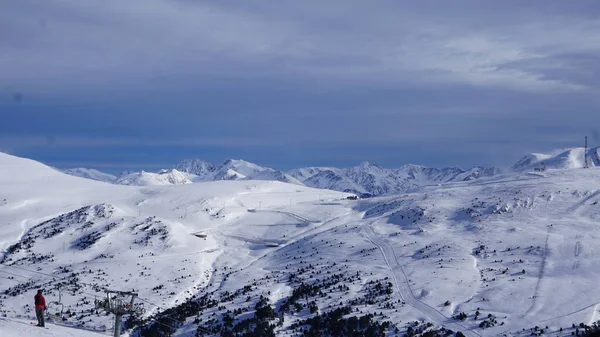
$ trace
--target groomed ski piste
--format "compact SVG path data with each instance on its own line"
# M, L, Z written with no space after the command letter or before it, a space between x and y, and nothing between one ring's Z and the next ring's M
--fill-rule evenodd
M30 323L30 321L22 319L6 318L0 317L0 332L1 336L12 337L30 336L49 337L95 337L102 336L97 333L84 330L49 324L44 328L38 327Z
M94 309L94 300L104 298L103 289L135 290L146 310L138 322L143 328L126 326L126 336L143 336L162 329L176 336L220 336L227 330L241 334L265 328L278 336L300 336L315 328L325 336L339 332L372 331L390 336L418 336L429 330L445 336L461 331L466 336L518 336L541 335L566 336L600 320L599 258L600 173L598 169L552 169L542 172L520 172L471 181L424 187L403 194L350 201L347 193L315 189L281 182L257 181L216 181L173 186L121 186L70 176L31 160L0 153L0 336L30 335L27 329L40 329L39 336L88 336L111 333L113 317ZM33 297L37 288L45 289L50 313L64 317L60 325L48 324L49 329L25 326L36 317L32 310Z

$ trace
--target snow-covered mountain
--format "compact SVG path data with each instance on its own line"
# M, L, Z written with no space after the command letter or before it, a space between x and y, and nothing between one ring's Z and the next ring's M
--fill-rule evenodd
M257 180L278 181L296 184L300 184L300 182L285 173L270 168L264 167L242 160L236 160L231 159L227 160L219 166L215 166L212 176L207 176L208 180Z
M162 170L157 173L145 172L146 171L137 172L121 175L115 182L116 184L123 185L148 186L167 185L180 185L193 183L197 178L195 175L179 171L175 169L169 170Z
M215 165L202 159L186 159L170 170L162 170L157 173L152 173L143 171L124 174L114 181L118 184L146 186L157 185L172 185L185 184L195 182L200 182L224 180L254 180L279 181L301 185L301 183L294 178L280 171L264 167L242 160L236 160L230 159L224 162L220 165Z
M98 331L110 330L112 317L94 310L94 299L103 298L103 289L135 290L145 311L142 317L127 324L129 336L222 336L234 330L241 335L298 336L311 329L323 336L351 335L351 330L391 336L449 336L459 331L467 337L492 336L529 336L533 333L567 337L598 321L600 263L598 259L597 222L600 217L600 168L548 170L534 175L528 172L497 175L484 180L466 179L475 172L434 173L411 165L400 172L416 181L424 177L462 177L440 185L427 185L402 194L348 201L348 194L279 182L250 180L205 182L172 186L120 186L70 176L31 160L0 154L0 334L31 331L25 322L34 318L30 303L36 289L45 288L50 313L65 319L48 325L68 337L70 329L54 325L79 326ZM381 173L382 168L366 163L361 169ZM72 336L85 336L74 330Z
M499 173L499 169L477 167L466 170L455 168L431 168L415 165L405 165L397 169L388 169L369 162L363 162L358 166L350 168L316 167L310 167L295 169L288 172L283 172L242 160L229 159L219 165L200 159L186 159L170 170L162 170L156 173L142 171L124 173L117 178L109 179L100 179L103 175L95 170L87 170L98 174L83 174L86 169L64 170L65 173L118 184L146 186L173 184L185 184L193 182L228 180L256 180L279 181L316 188L333 190L358 194L364 197L378 195L403 192L409 189L432 184L475 179L492 176Z
M116 184L141 185L181 184L204 181L231 180L261 180L286 182L316 188L354 193L364 197L400 193L424 186L479 179L492 177L504 172L493 167L476 167L464 169L454 167L444 168L433 168L410 164L395 168L385 168L370 162L364 162L357 166L349 168L319 167L306 167L283 172L242 160L228 160L218 166L200 159L186 159L176 166L174 170L159 173L137 172L127 174L113 180ZM573 148L555 151L549 154L534 153L525 156L510 168L510 172L521 172L538 168L543 163L549 168L561 169L582 167L584 162L584 148ZM66 169L67 173L104 181L112 181L107 177L103 180L100 171L79 169L74 174ZM600 165L600 148L588 149L588 165L594 167Z
M432 168L416 165L405 165L395 169L390 169L368 162L363 162L358 166L346 169L332 168L327 167L323 168L315 167L297 169L289 172L290 175L296 178L307 186L318 188L324 188L357 193L361 195L379 195L402 192L422 186L455 181L464 181L493 176L500 173L500 169L476 167L466 170L458 168Z
M525 156L516 163L511 170L518 171L532 170L545 166L546 168L559 169L582 168L585 163L585 149L582 147L557 150L547 154L539 153L532 153ZM600 166L600 147L587 149L588 167L593 167Z
M216 171L217 167L213 164L207 161L200 159L185 159L174 168L179 171L195 175L201 179L204 179Z
M144 172L126 172L112 182L119 184L146 186L224 180L254 180L277 181L323 189L327 189L358 194L362 197L402 192L416 187L453 181L463 181L493 176L499 173L499 169L476 167L466 170L455 168L446 168L440 169L414 165L405 165L396 169L388 169L369 162L363 162L358 166L350 168L316 167L310 167L295 169L288 172L283 172L242 160L236 160L230 159L218 165L199 159L185 159L171 170L163 170L158 173Z
M459 177L441 185L427 185L402 194L347 201L348 194L271 181L215 181L173 186L120 186L70 176L31 160L0 154L0 335L32 332L26 322L34 318L30 303L36 289L45 288L50 313L65 319L49 324L48 336L85 335L54 324L108 332L112 317L94 310L94 299L103 298L105 289L136 291L145 310L143 316L127 324L129 336L222 336L232 331L245 336L298 336L311 329L323 336L351 335L351 331L392 336L450 336L459 331L467 337L492 336L529 336L534 333L563 337L580 332L600 319L597 280L600 276L596 223L600 217L600 168L549 170L534 174L528 172L497 175L484 180L466 179L475 172L434 173L412 165L400 173L413 179ZM381 173L382 168L366 163L361 169Z
M60 171L70 175L100 181L106 182L113 183L117 180L116 176L93 169L79 168L74 168L70 169L65 169Z

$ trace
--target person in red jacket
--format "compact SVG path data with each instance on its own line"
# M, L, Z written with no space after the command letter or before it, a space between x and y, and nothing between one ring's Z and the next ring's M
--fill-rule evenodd
M45 299L43 295L42 296L42 291L43 290L39 289L34 297L35 309L36 314L38 321L37 327L38 326L43 327L45 326L44 317L44 311L47 309Z

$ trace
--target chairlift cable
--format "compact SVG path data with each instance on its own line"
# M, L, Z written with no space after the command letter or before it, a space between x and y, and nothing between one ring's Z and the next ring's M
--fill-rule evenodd
M0 272L11 275L17 277L18 277L29 280L31 279L28 277L16 274L2 270L0 270Z
M64 280L71 276L60 277L60 276L49 274L17 266L0 263L0 265L17 269L53 278L53 279ZM153 321L158 324L171 328L173 327L157 321L160 318L166 318L178 323L179 324L183 322L166 315L160 317L154 318L150 318L151 323ZM81 293L71 296L83 296L81 297L92 299L92 298L87 296L93 296L93 300L96 301L98 294L92 294L82 291ZM106 291L107 289L98 285L94 285L82 282L78 282L79 284L88 286L94 289L98 288L102 291ZM143 302L145 302L156 307L161 310L165 310L164 308L158 305L138 296L136 298ZM24 279L28 279L27 277L0 270L2 272L20 277ZM0 276L1 277L15 282L22 283L22 281L20 281L6 277ZM211 332L199 326L198 325L198 329L207 333L211 333ZM195 254L199 252L196 252L186 254L187 255Z
M156 307L161 310L165 310L165 309L158 305L142 298L138 297L139 300L147 303ZM179 323L183 323L182 322L171 317L167 315L159 317L162 318L166 318L170 319L175 322ZM211 332L199 326L198 325L198 329L203 330L208 333L212 333ZM159 318L155 318L155 320L157 319Z

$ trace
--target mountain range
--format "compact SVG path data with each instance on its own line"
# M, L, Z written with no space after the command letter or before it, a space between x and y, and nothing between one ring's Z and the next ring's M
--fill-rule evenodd
M36 335L89 337L82 329L108 334L115 319L95 306L95 301L106 298L106 290L134 291L139 316L123 318L124 336L137 337L164 336L357 336L470 337L578 336L600 320L598 220L600 216L600 168L577 169L579 150L568 149L552 156L538 155L523 161L508 174L498 174L484 179L468 179L474 171L454 171L456 181L422 186L403 193L353 200L345 193L308 187L297 184L244 178L258 176L264 171L240 162L231 162L227 169L189 161L188 170L205 166L207 177L236 169L239 177L206 182L145 186L111 184L68 175L33 160L0 154L0 332L0 336ZM51 321L43 331L27 324L36 318L31 306L36 289L45 288ZM431 178L441 171L404 169L419 184L422 173ZM330 169L306 168L295 176L305 180ZM589 166L597 166L597 158L590 151ZM383 176L380 167L362 167ZM166 177L176 172L168 170L156 173ZM542 160L548 170L542 172L530 172L542 168ZM343 173L353 179L352 168Z
M495 176L499 174L519 172L541 168L543 163L545 168L556 169L582 167L584 162L584 148L568 148L547 154L537 153L527 154L508 170L503 170L493 167L475 167L464 169L455 167L435 168L409 164L396 168L385 168L370 162L363 162L357 166L349 168L323 167L307 167L295 169L285 172L262 166L242 160L229 159L219 165L200 159L186 159L169 169L164 169L157 172L126 172L117 177L91 169L79 168L61 170L66 174L117 184L143 186L188 184L198 182L225 180L255 180L278 181L311 187L353 193L362 197L366 197L399 193L422 186L442 184L451 182L466 181ZM592 167L600 165L600 148L588 149L588 165Z

